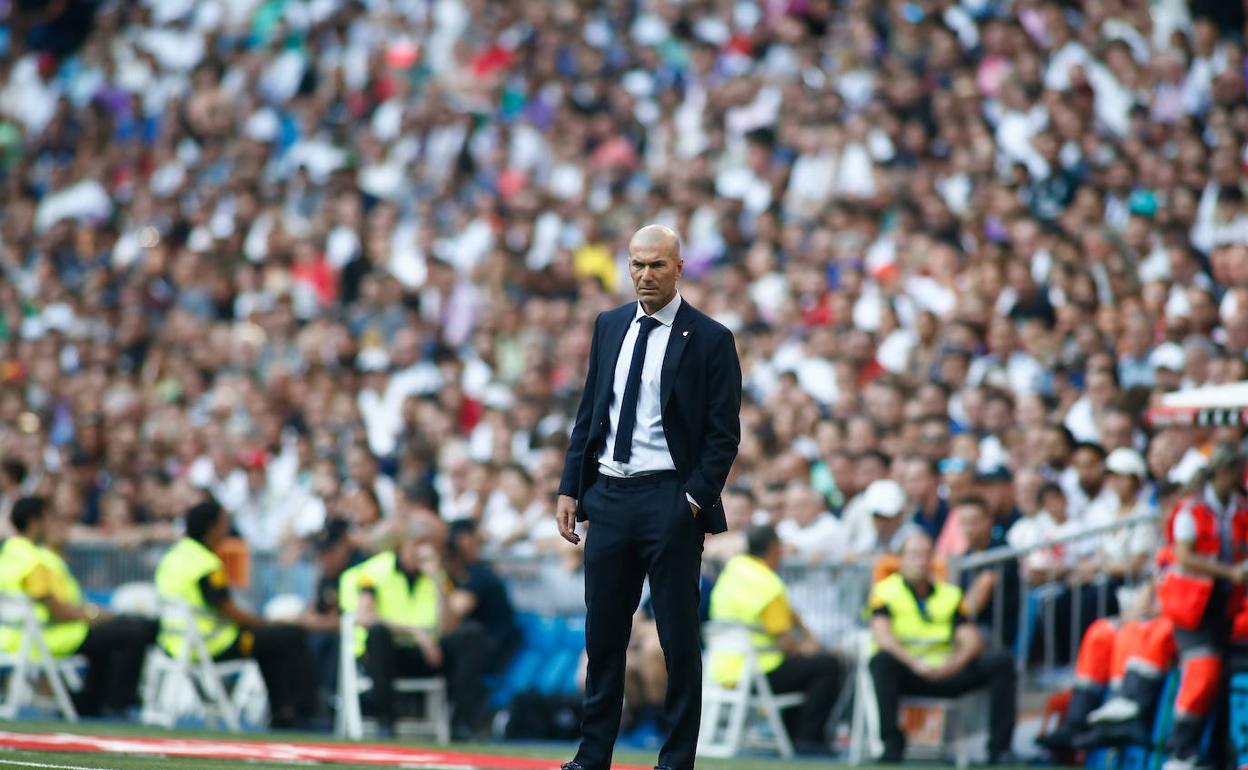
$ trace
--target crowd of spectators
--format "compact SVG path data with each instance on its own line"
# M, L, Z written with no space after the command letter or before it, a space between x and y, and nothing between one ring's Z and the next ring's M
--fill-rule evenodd
M1243 6L1236 2L1074 0L623 0L508 3L483 0L63 0L40 10L0 1L0 534L17 495L38 492L79 523L72 537L127 545L176 538L180 513L206 489L222 502L252 551L297 558L330 519L347 520L353 544L365 549L405 518L477 519L489 554L577 556L557 538L552 509L595 314L632 297L624 263L626 240L644 222L667 223L683 236L683 297L735 331L745 376L742 442L724 505L735 528L765 519L777 524L788 558L824 564L860 560L922 527L947 555L1000 543L1033 544L1081 525L1157 510L1158 496L1200 469L1200 432L1148 429L1141 414L1166 389L1248 379L1248 111ZM1023 572L1080 581L1134 570L1156 544L1146 531L1098 547L1035 552ZM953 507L987 515L987 530L966 532Z

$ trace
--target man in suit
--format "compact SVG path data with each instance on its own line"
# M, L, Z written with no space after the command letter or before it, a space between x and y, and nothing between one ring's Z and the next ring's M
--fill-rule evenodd
M692 770L699 727L702 670L699 642L699 576L704 534L727 530L720 494L737 453L740 436L741 371L733 337L727 329L683 301L676 287L683 268L678 238L670 228L649 224L634 235L629 245L629 271L639 300L597 316L586 381L565 461L556 509L559 533L572 544L580 543L575 521L589 521L585 550L588 667L580 747L574 760L563 765L564 770L608 770L621 717L626 656L632 623L645 578L649 578L653 608L669 677L664 712L670 732L659 754L659 769Z

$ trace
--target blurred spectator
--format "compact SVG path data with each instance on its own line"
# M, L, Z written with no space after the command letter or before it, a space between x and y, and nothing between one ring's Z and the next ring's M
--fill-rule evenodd
M340 581L340 605L342 610L356 613L356 623L367 631L361 639L357 634L355 657L360 657L377 693L375 706L382 731L393 736L399 708L394 687L395 678L406 676L425 676L445 671L452 708L452 731L458 740L474 733L482 696L481 676L487 664L486 651L487 638L479 624L461 622L470 608L452 606L452 588L427 524L415 520L408 523L396 548L382 552L342 574Z
M17 499L23 495L23 486L27 473L26 467L19 459L7 458L0 462L0 538L8 537L15 532L10 519L10 512Z
M314 599L299 617L299 623L306 631L323 703L330 704L338 691L338 670L340 634L339 584L342 573L365 559L348 537L349 523L342 519L331 519L313 542L319 569Z
M1069 520L1079 522L1103 489L1104 456L1123 447L1142 452L1156 481L1187 482L1212 431L1145 426L1140 411L1162 392L1247 378L1244 52L1240 3L944 3L936 10L865 3L694 4L396 3L72 3L7 5L0 101L0 456L25 466L22 494L39 493L76 522L70 538L127 545L175 537L181 512L208 489L232 511L253 552L298 558L329 517L348 517L353 541L374 550L416 502L447 520L477 520L490 552L580 558L559 546L548 509L588 350L592 317L623 300L627 234L646 221L674 226L687 254L682 296L736 332L744 368L743 438L732 481L779 523L790 483L810 482L853 544L878 540L863 491L884 478L902 483L910 499L901 521L920 510L943 555L966 550L954 516L937 528L930 487L906 456L940 462L939 498L953 501L975 491L973 474L1003 467L1020 483L1029 464L1064 490ZM15 493L0 486L0 534ZM1036 517L1015 499L996 516Z
M1085 527L1101 527L1111 525L1121 519L1136 518L1159 513L1147 481L1148 472L1143 457L1133 449L1119 448L1110 453L1106 460L1106 483L1112 495L1099 497L1087 510L1083 523ZM1112 585L1139 576L1156 552L1159 543L1158 528L1155 522L1146 521L1136 525L1120 529L1095 539L1095 551L1084 558L1078 569L1089 575L1098 575L1109 578Z
M939 484L939 472L937 463L925 457L915 455L905 460L902 471L901 484L908 500L913 507L911 517L912 521L935 540L944 528L949 512L949 500L941 495Z
M787 730L796 748L804 753L827 753L830 749L826 728L845 676L845 666L839 658L823 650L791 606L784 583L776 573L783 554L783 546L775 528L769 525L756 525L747 532L747 553L735 557L727 564L710 594L710 620L742 624L758 630L751 635L759 649L759 664L775 693L802 692L806 697L801 706L783 712ZM725 684L735 683L743 675L743 655L720 652L712 657L708 674Z
M850 533L849 553L855 557L898 552L902 542L918 526L907 521L903 515L906 502L905 492L898 483L889 479L881 479L872 482L861 495L861 518L867 520L866 526L860 524L856 533Z
M1072 545L1066 542L1045 547L1037 547L1074 533L1078 530L1078 525L1070 521L1066 512L1066 498L1060 486L1051 482L1043 485L1036 494L1037 510L1033 515L1019 519L1007 533L1007 542L1012 548L1029 550L1022 562L1022 576L1028 583L1037 584L1064 578L1074 558Z
M461 623L470 622L479 625L485 635L485 671L490 672L503 671L522 641L512 605L505 585L489 563L481 559L482 539L475 524L468 520L454 522L449 526L447 545L447 572L457 588L449 600L451 610L461 617Z
M1097 443L1082 443L1076 445L1071 455L1071 464L1062 475L1061 480L1062 487L1067 499L1067 514L1072 520L1083 522L1090 505L1104 494L1108 500L1110 492L1105 486L1105 461L1108 453Z
M825 509L820 495L805 481L790 482L785 494L784 503L784 516L776 526L776 531L782 542L784 552L798 561L813 564L840 562L845 555L846 541L843 523Z
M933 577L932 567L933 543L924 532L913 532L902 547L899 571L873 586L868 606L872 614L871 633L874 651L869 665L877 699L884 752L879 761L894 764L903 761L906 740L898 725L899 701L903 695L951 697L987 687L990 696L988 756L990 765L1008 760L1015 719L1015 673L1012 655L986 650L980 632L962 612L962 591Z
M1018 563L1013 559L1007 559L996 565L959 571L958 577L963 596L963 611L968 620L977 624L986 638L992 639L992 635L999 631L1000 637L993 640L1006 649L1013 650L1018 628L1018 604L1021 598ZM987 503L983 498L971 496L957 500L951 513L957 517L968 542L966 555L981 554L1008 545L995 526Z
M156 568L155 585L163 600L187 603L194 612L209 653L218 661L249 656L259 663L270 701L270 726L276 729L305 725L313 712L313 672L305 637L301 628L282 624L270 624L239 606L231 595L224 564L215 551L229 534L230 518L217 502L211 500L193 505L186 513L185 536L167 551ZM186 643L176 628L164 625L160 636L161 644L169 655L178 656Z

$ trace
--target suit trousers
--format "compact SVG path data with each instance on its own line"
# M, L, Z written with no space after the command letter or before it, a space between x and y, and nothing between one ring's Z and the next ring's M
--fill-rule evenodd
M581 503L589 522L585 546L586 645L588 665L582 722L582 740L575 760L588 770L608 770L619 729L624 691L626 657L634 614L638 606L645 578L649 578L652 605L669 678L663 712L670 731L660 751L658 764L672 770L693 769L701 712L701 655L699 635L700 569L704 535L675 471L622 479L602 476L584 493Z

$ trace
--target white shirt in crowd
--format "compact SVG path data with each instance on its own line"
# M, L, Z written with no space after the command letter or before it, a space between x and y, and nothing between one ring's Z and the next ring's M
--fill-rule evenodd
M1020 519L1007 532L1006 539L1009 546L1016 549L1026 549L1078 532L1080 525L1068 519L1059 523L1047 510L1041 510L1031 516ZM1065 543L1045 548L1040 548L1032 551L1023 558L1023 566L1028 569L1042 572L1052 570L1056 572L1073 565L1073 554Z
M776 532L783 544L797 554L800 560L807 562L839 562L845 557L847 544L846 529L842 522L829 512L819 513L809 524L804 526L791 518L785 518L776 525Z
M1152 553L1158 546L1157 524L1149 522L1117 530L1091 539L1081 553L1098 553L1103 561L1113 564L1125 563L1141 555ZM1110 525L1119 519L1139 516L1150 512L1151 504L1141 497L1129 510L1121 511L1121 503L1116 494L1099 495L1088 507L1080 524L1086 529Z

